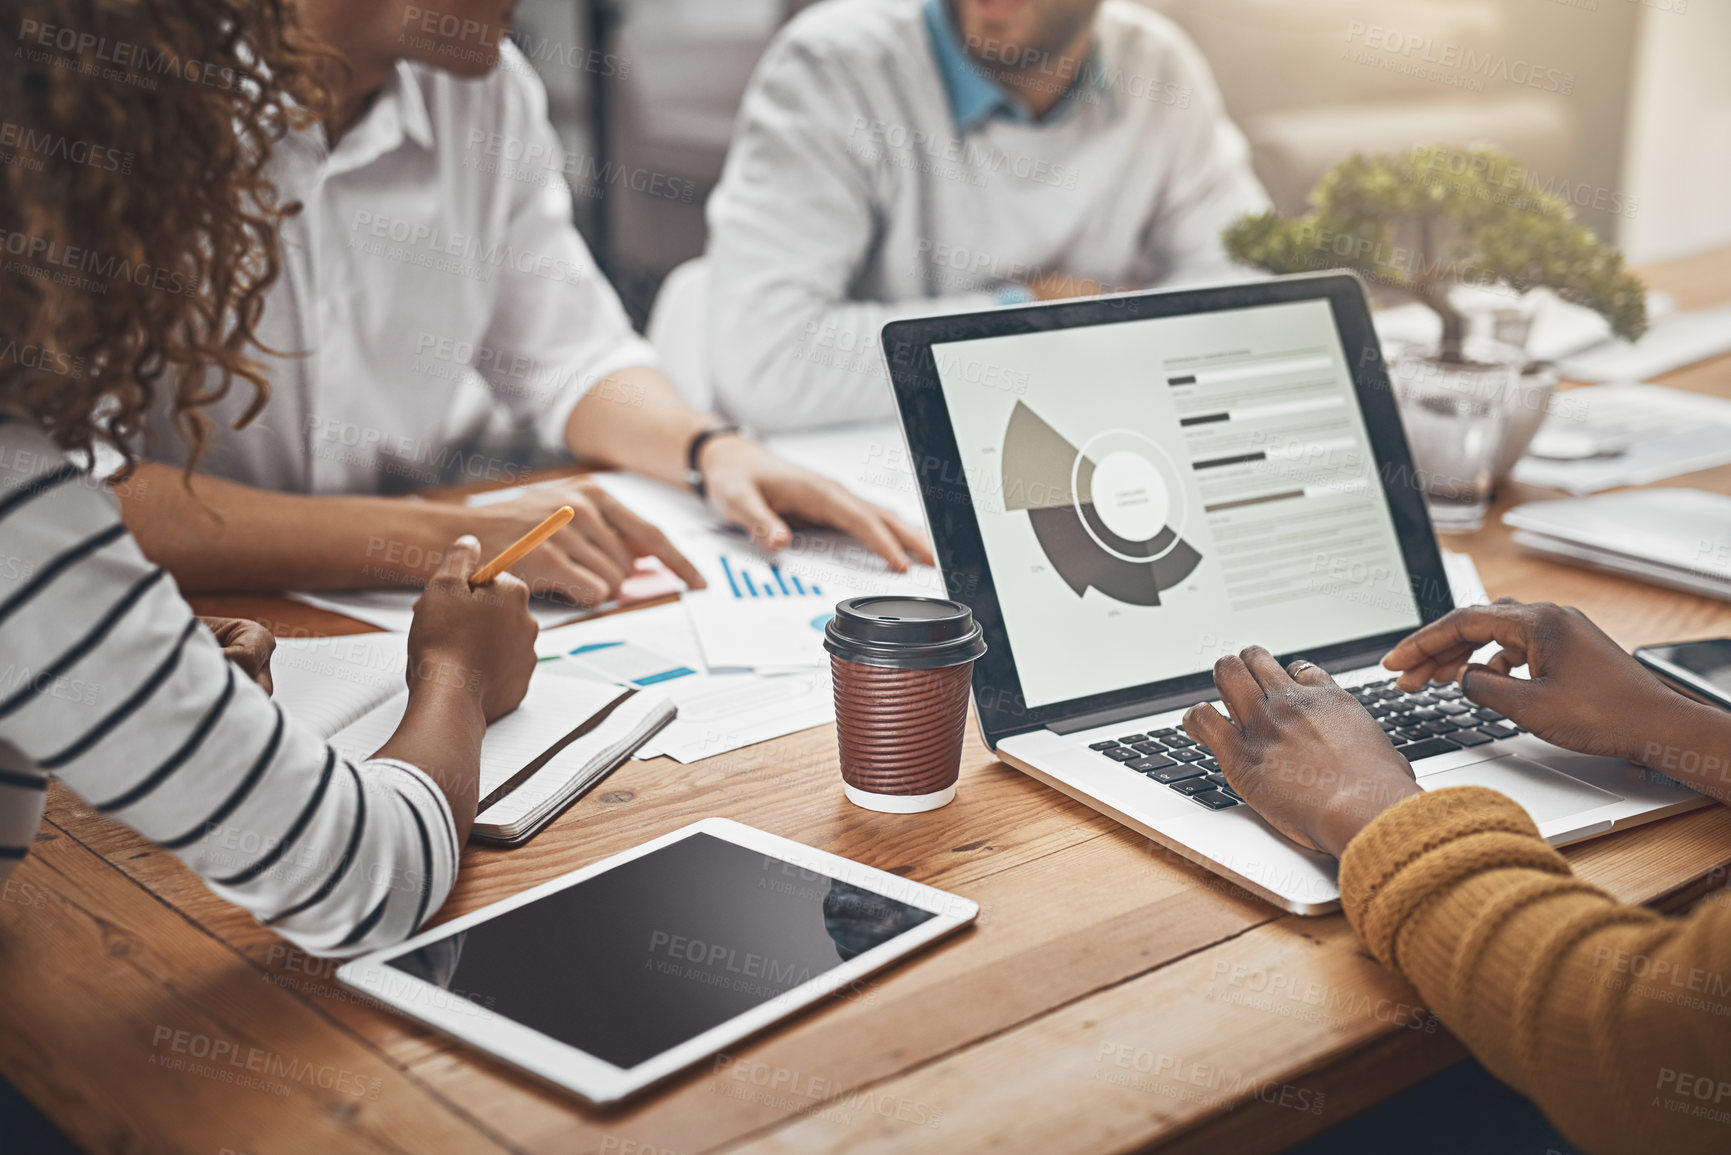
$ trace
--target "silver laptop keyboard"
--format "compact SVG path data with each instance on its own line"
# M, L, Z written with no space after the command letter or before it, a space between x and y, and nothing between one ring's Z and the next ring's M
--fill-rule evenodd
M1392 679L1348 689L1349 693L1365 707L1409 763L1463 748L1484 745L1525 731L1496 711L1468 702L1456 686L1429 687L1410 694L1397 690ZM1210 751L1177 728L1167 728L1091 743L1089 748L1135 772L1172 789L1211 810L1227 809L1243 801L1230 787Z

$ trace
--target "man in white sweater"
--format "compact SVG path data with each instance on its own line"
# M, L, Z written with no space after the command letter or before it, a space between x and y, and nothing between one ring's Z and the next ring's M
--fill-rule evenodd
M888 320L1101 292L1226 280L1238 275L1223 251L1220 232L1239 215L1267 207L1242 137L1226 116L1207 67L1192 44L1164 17L1124 0L825 0L789 23L768 49L751 84L721 181L708 205L711 294L709 346L717 395L730 415L762 429L886 418L895 410L876 344Z

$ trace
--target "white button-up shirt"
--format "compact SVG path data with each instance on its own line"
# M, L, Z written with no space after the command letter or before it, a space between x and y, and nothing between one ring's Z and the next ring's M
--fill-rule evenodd
M284 226L281 275L269 292L259 336L264 347L286 356L260 356L273 392L261 416L242 432L231 428L252 397L243 382L210 411L219 424L200 463L201 471L270 490L323 494L374 492L501 475L502 463L460 459L448 442L457 401L464 391L490 390L520 423L533 424L542 445L558 448L572 408L596 381L625 367L655 363L573 225L566 161L547 116L545 90L522 55L507 42L499 68L480 80L465 80L425 65L403 62L369 109L330 150L322 126L291 135L279 144L272 173L283 200L301 200L305 209ZM159 414L146 453L157 460L184 461L185 447Z

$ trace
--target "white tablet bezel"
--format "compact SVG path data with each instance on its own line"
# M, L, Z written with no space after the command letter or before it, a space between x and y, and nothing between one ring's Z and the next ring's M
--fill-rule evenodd
M709 1056L971 922L979 912L973 901L726 819L711 816L423 932L402 943L350 961L335 972L341 982L414 1019L598 1104L616 1101ZM934 917L812 979L633 1067L623 1069L495 1012L463 996L388 966L389 960L588 879L624 863L701 832L932 913Z

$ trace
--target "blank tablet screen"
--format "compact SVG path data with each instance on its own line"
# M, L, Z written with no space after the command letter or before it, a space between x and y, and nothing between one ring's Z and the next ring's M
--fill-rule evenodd
M708 834L698 833L389 961L388 965L441 987L622 1069L629 1069L807 982L935 917L930 912Z

